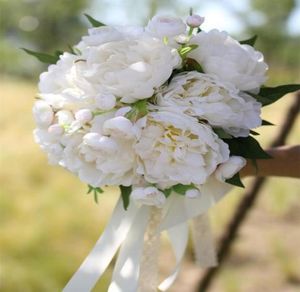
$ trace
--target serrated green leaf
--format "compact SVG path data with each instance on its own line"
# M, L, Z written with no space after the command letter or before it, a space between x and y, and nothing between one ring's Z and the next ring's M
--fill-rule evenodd
M130 195L132 191L132 186L126 187L128 186L123 186L121 185L120 187L121 195L123 202L123 206L126 211L129 205L130 199Z
M105 26L105 24L95 19L89 15L88 14L84 14L85 18L86 17L93 27L98 27Z
M269 154L264 151L256 139L250 136L246 137L242 137L229 139L224 139L223 141L228 144L230 151L231 155L234 155L241 156L248 159L268 159L272 157Z
M254 46L257 39L257 35L254 35L254 36L248 39L241 41L240 40L240 44L248 44L246 45Z
M300 90L300 84L286 84L288 85L283 85L275 87L263 87L261 88L259 93L255 96L258 101L264 106L270 105L271 104L275 102L285 95L289 93L294 92Z
M51 55L44 53L37 52L29 50L30 49L22 48L26 53L35 57L40 61L47 64L56 64L59 59L59 55Z
M236 186L244 188L245 187L240 178L240 177L239 173L237 173L232 177L230 178L225 180L226 183Z
M217 134L220 139L231 139L234 137L230 135L231 134L226 133L224 129L220 128L213 128L213 131Z
M262 120L262 124L260 125L265 126L274 126L274 124L266 120Z
M192 184L188 185L179 184L172 186L172 190L177 193L181 195L185 195L186 191L192 189L196 189L196 187Z

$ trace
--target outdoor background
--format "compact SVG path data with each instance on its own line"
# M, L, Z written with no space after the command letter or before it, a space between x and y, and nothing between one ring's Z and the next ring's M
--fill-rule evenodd
M47 292L60 291L96 242L107 221L118 196L118 189L108 189L101 197L98 205L94 203L93 198L86 194L86 186L68 172L58 167L48 166L46 157L33 141L32 132L34 126L31 109L37 89L36 85L39 73L46 69L33 58L25 54L20 48L24 47L39 51L52 52L57 49L66 49L68 44L76 44L89 25L82 15L87 13L108 24L146 24L149 17L158 11L165 14L176 14L186 18L190 6L194 8L194 12L207 17L203 29L218 28L228 30L233 36L243 39L258 33L257 48L263 51L270 66L268 85L300 82L300 1L288 0L281 1L267 0L222 1L204 0L200 1L132 0L0 0L1 25L0 30L0 70L1 74L0 91L1 102L0 133L0 292ZM294 179L269 179L258 201L243 227L230 258L212 286L211 292L285 292L300 291L300 182ZM270 108L264 108L263 118L275 123L275 127L265 127L258 131L263 135L258 140L266 147L279 130L279 126L285 117L285 111L294 99L294 95L289 95ZM243 190L234 190L211 213L216 239L222 233L237 203L243 195ZM178 281L170 291L177 292L189 292L194 290L202 272L193 264L193 253L189 250ZM173 258L165 241L160 264L163 276L172 268ZM300 122L299 118L288 140L289 144L300 144ZM105 278L97 286L94 291L106 291L111 271L107 271ZM245 184L250 185L251 181L246 179Z

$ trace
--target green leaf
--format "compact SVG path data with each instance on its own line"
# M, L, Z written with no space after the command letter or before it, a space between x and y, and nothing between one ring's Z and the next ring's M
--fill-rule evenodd
M243 157L249 159L268 159L272 157L269 154L264 151L256 139L250 136L246 137L242 137L229 139L224 139L223 141L229 145L230 153L232 155L242 156Z
M89 15L88 14L84 14L85 16L91 24L93 27L98 27L105 26L105 24L104 24L101 22L100 22Z
M47 64L56 64L59 59L60 54L57 54L61 52L59 51L58 51L54 54L56 55L49 55L49 54L32 51L28 49L22 48L26 53L35 57L40 61Z
M230 135L231 134L226 133L224 129L220 128L213 128L213 131L217 134L220 139L231 139L234 137Z
M159 190L161 191L165 194L166 198L168 198L172 191L172 187L164 190Z
M196 189L196 187L192 184L188 185L178 184L173 186L172 185L172 190L177 193L181 195L185 195L186 191L190 190L191 189Z
M94 199L95 202L98 203L98 194L105 192L99 187L94 187L90 185L88 185L88 189L87 194L93 193Z
M266 120L262 120L262 126L273 126L274 124Z
M132 191L132 186L126 187L121 185L120 187L121 195L123 202L123 206L126 211L128 207L129 206L130 196L130 195Z
M248 44L246 45L254 46L257 39L257 35L254 35L254 36L248 39L241 41L240 40L240 44Z
M132 109L125 115L125 117L133 121L137 121L136 120L141 118L148 114L147 101L147 99L142 99L144 100L140 100L132 104L131 105Z
M262 87L257 95L254 95L259 102L264 106L266 106L275 102L285 95L289 93L294 92L300 90L300 84L289 84L287 85L283 85L275 87Z
M240 177L239 173L237 173L232 177L230 178L225 180L226 183L236 186L244 188L245 187L240 178Z
M202 73L204 73L204 71L200 64L195 60L191 58L187 58L185 61L184 69L187 71L196 71Z
M261 135L259 133L253 130L250 130L250 134L255 135L253 136Z

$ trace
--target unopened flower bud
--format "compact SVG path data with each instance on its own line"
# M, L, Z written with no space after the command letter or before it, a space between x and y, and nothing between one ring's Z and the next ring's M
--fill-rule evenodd
M195 14L188 16L188 17L186 21L187 25L193 28L194 28L198 27L202 25L205 19L205 18L200 16L196 14Z
M115 112L115 117L121 116L125 116L132 108L129 106L125 106L127 107L123 107L119 109Z
M91 111L92 110L86 109L82 109L78 111L77 111L75 115L76 120L82 123L87 123L91 121L93 117L93 115Z
M175 40L178 44L183 44L181 45L186 44L189 42L189 38L188 36L184 34L181 34L179 35L174 38Z
M52 121L53 121L54 115L53 111L50 105L44 101L37 101L34 106L33 109L33 113L36 124L40 127L46 127L50 125L51 125Z
M61 125L67 125L71 124L74 120L74 118L72 112L71 112L67 110L61 110L56 113L57 120L58 118L58 123Z
M95 149L98 149L99 143L99 139L100 141L101 135L99 133L95 133L93 132L91 133L87 133L83 138L83 142L87 145Z
M231 156L228 160L220 165L215 172L215 176L218 180L222 182L229 178L233 177L236 173L240 171L246 164L246 160L242 157L238 156Z
M51 125L48 129L48 133L52 135L57 136L62 135L64 132L64 130L62 126L58 124L55 124Z
M108 120L104 122L103 128L105 136L106 135L110 135L118 137L128 138L132 138L133 134L133 126L132 122L128 119L124 117L120 116L116 117Z
M118 146L114 139L113 139L109 137L103 136L99 139L97 148L100 150L104 151L102 152L110 153L110 154L114 153L118 150Z
M107 111L105 110L110 110L114 108L116 104L116 98L113 94L107 93L103 94L100 94L95 97L95 102L97 107L102 110Z
M198 198L201 194L199 190L197 189L189 189L191 190L187 190L185 194L186 197L191 199Z

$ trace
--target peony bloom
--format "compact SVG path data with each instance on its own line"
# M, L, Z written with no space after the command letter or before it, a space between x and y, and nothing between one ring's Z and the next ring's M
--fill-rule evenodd
M217 136L208 125L199 124L197 120L182 114L162 111L160 112L153 112L138 121L136 125L137 129L137 144L134 146L138 161L137 173L144 176L146 181L157 184L161 188L166 188L179 183L186 185L193 184L199 185L204 183L207 179L215 170L218 164L227 161L229 154L228 146L221 140Z
M217 75L222 81L226 81L231 83L241 90L248 91L258 89L266 80L266 72L268 67L264 60L263 54L248 45L242 45L237 41L232 38L225 31L221 32L215 29L208 32L201 32L191 39L191 44L195 44L199 46L189 54L189 57L195 59L200 64L206 73L211 73Z
M159 38L169 37L173 37L178 35L183 34L186 32L186 25L182 20L182 19L178 17L166 16L162 16L156 15L149 21L145 29L147 33L148 33L153 36Z
M133 200L138 204L153 206L160 208L165 204L166 198L164 194L156 188L154 187L136 187L135 189L134 187L130 197Z
M217 127L221 127L229 133L235 136L249 136L249 129L257 127L261 125L261 120L260 116L261 110L261 104L252 97L244 93L240 93L236 88L229 83L223 82L215 75L199 73L195 71L180 74L173 78L170 84L162 89L160 93L156 95L156 100L158 107L168 111L182 112L189 115L208 121L210 125Z
M98 47L90 48L83 57L86 61L85 65L86 69L82 77L95 87L110 93L117 97L121 98L121 102L131 103L141 99L148 98L152 96L157 88L167 81L172 73L173 69L179 65L181 61L177 51L163 44L160 40L148 37L132 41L127 40L123 41L108 43Z

